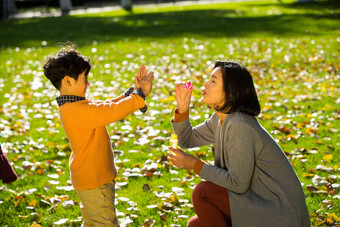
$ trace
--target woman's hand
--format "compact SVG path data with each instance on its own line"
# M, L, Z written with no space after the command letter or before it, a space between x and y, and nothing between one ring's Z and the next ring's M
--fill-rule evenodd
M188 111L189 109L190 101L191 97L192 89L188 89L185 87L185 83L180 83L176 85L176 99L178 107L178 109L179 113L183 113Z
M196 160L200 160L199 159L179 149L175 149L171 147L169 147L169 148L171 152L168 152L168 160L170 161L176 166L181 169L193 169L195 164Z

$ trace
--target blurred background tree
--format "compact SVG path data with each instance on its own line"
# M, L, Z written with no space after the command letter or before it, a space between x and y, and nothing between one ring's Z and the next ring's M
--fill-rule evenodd
M4 3L0 6L2 6L2 10L1 11L3 15L3 18L7 18L9 15L17 13L17 8L15 4L15 1L13 0L3 0L2 3Z
M60 9L62 14L62 15L66 15L73 9L79 9L96 8L112 6L119 6L128 11L132 11L133 4L150 4L167 3L172 2L172 3L184 1L186 0L0 0L1 18L7 18L19 12L24 11L31 11L29 10L39 11L43 13L50 13L51 8Z

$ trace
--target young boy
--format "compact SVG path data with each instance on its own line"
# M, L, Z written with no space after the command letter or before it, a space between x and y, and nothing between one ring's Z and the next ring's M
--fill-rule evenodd
M62 49L54 56L49 56L47 61L44 65L44 71L45 75L60 92L60 96L56 98L59 107L60 119L71 145L72 151L69 162L72 184L78 196L82 202L81 207L81 211L83 219L83 226L119 226L115 211L114 199L115 195L114 180L117 176L117 172L114 161L110 138L106 125L122 119L128 115L139 109L144 113L146 110L145 97L149 94L152 88L153 72L146 73L145 66L141 66L135 79L135 88L131 87L128 91L116 98L105 101L90 101L85 98L86 90L89 85L88 76L91 66L89 59L81 55L79 52L72 49Z

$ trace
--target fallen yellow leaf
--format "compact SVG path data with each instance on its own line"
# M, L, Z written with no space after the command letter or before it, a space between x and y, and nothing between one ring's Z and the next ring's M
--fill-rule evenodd
M167 100L168 101L175 101L176 100L175 96L169 96Z
M294 140L295 139L296 139L294 135L292 134L290 134L285 137L290 138Z
M315 174L307 173L303 173L303 177L307 177L306 178L310 177L314 177Z
M14 203L14 207L17 207L19 205L20 201L21 200L18 200L13 202Z
M332 160L333 157L332 154L328 154L324 156L323 159L323 160L327 162Z
M42 175L43 173L43 169L39 169L35 172L39 175Z
M332 219L333 221L338 222L340 221L340 218L336 216L337 215L333 212L334 213L329 213L328 212L327 217Z
M327 191L329 189L325 186L322 186L321 189L323 191Z
M266 119L271 119L272 117L271 116L267 114L263 114L263 117Z
M34 200L30 202L29 205L30 206L35 208L37 203L36 200Z
M43 227L41 225L36 223L35 221L33 224L28 227Z
M334 223L330 218L326 218L326 223L330 224L334 224Z

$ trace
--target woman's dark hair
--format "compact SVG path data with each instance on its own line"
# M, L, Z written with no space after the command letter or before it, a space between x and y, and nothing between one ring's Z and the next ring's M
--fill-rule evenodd
M214 68L221 67L223 82L223 86L225 94L225 101L223 106L219 107L215 106L216 110L221 112L230 114L239 111L250 115L255 116L259 115L261 111L259 102L257 96L252 77L248 71L238 63L225 61L216 61Z
M85 75L87 75L91 68L90 60L82 55L77 51L71 48L72 49L63 49L59 51L53 56L49 56L47 60L43 67L45 76L49 79L55 88L60 89L62 80L66 75L71 77L77 80L80 74L85 71Z

